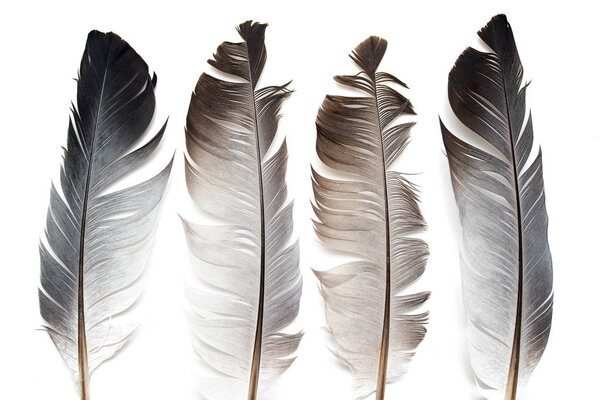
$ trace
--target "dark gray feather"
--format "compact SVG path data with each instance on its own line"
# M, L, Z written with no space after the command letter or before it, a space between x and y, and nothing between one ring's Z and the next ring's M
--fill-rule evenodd
M77 83L77 107L73 108L60 176L60 188L52 187L46 223L46 242L40 245L41 270L40 309L50 335L63 358L76 375L81 387L81 398L89 397L89 374L104 361L112 357L126 344L138 323L127 318L127 312L140 296L142 278L151 245L161 198L170 172L171 163L152 179L118 191L109 191L110 184L147 159L157 146L164 132L165 126L147 144L134 151L130 150L146 130L152 118L155 106L154 85L145 62L128 44L115 34L92 31L88 37Z
M532 162L528 164L533 146L532 119L525 106L526 85L522 84L523 71L510 26L504 15L497 15L478 34L493 52L482 52L469 48L461 55L449 75L448 96L453 111L460 121L483 139L489 146L475 146L456 137L442 124L442 132L450 167L455 195L463 228L463 291L468 323L471 363L478 378L485 386L504 392L507 399L515 399L518 383L525 383L544 351L550 331L553 304L552 265L547 236L548 219L545 204L541 151L537 150Z

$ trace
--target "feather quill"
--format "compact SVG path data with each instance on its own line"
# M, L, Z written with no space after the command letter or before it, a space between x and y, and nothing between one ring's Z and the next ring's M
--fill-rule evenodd
M137 324L128 317L128 313L141 294L142 275L146 266L160 202L169 175L171 163L152 179L120 190L108 192L110 185L148 158L160 142L165 126L147 143L135 151L130 151L147 128L153 116L155 105L154 88L156 80L150 77L146 63L128 44L115 34L92 31L88 36L77 82L77 108L73 107L60 176L60 187L52 186L45 230L46 243L40 244L41 280L39 292L40 310L50 336L62 357L79 381L81 400L89 399L89 376L101 363L117 354L130 338Z
M350 58L362 69L356 76L335 76L337 82L361 92L361 97L326 96L317 116L317 153L323 163L337 172L351 174L354 179L330 179L313 170L315 229L319 238L328 248L351 253L361 259L324 271L315 271L320 282L329 332L334 342L334 354L355 374L357 398L364 398L375 392L377 400L383 400L386 384L400 377L426 332L427 313L410 314L427 300L429 293L403 294L404 290L423 274L428 254L427 244L413 235L424 230L425 223L419 209L416 188L402 174L391 169L392 165L406 147L413 122L395 123L396 118L415 115L411 102L391 86L407 86L393 75L376 71L387 49L387 41L377 37L370 37L357 46Z
M497 15L478 33L492 52L484 52L469 48L460 56L449 75L448 94L451 107L456 117L479 137L481 144L476 146L459 139L441 124L443 138L448 157L454 190L463 229L463 290L467 317L470 358L473 369L482 386L505 392L505 400L516 399L517 387L526 382L542 355L549 337L553 306L552 265L547 236L548 219L545 204L541 150L537 150L530 161L533 145L532 115L527 113L525 101L526 85L522 85L523 71L510 25L504 15Z
M191 99L186 126L186 182L191 197L202 210L228 221L227 225L198 225L184 219L183 223L189 247L195 258L194 274L200 285L187 287L195 354L215 373L208 377L200 377L201 393L206 399L250 399L265 398L273 380L291 365L303 333L282 333L295 318L298 312L302 281L299 270L299 250L297 241L291 243L292 231L292 203L288 202L285 179L287 152L285 141L277 149L273 143L277 129L281 104L291 94L286 85L256 88L266 61L264 38L266 25L247 21L236 28L244 41L240 43L223 42L208 63L222 73L229 75L231 80L220 79L204 73L200 77Z

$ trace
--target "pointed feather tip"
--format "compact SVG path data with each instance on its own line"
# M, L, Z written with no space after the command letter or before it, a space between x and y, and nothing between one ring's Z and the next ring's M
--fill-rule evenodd
M358 45L353 51L350 57L360 68L370 76L374 76L375 73L387 49L387 41L384 39L377 36L370 36Z
M165 166L161 172L161 174L163 173L167 175L170 175L176 154L176 151L174 151L170 159L169 163Z
M500 49L498 45L498 38L506 38L509 34L514 46L514 40L511 27L505 14L498 14L490 19L486 25L477 32L478 36L495 52L498 53ZM452 80L452 78L457 71L465 57L466 56L474 52L480 52L472 47L467 47L460 55L455 62L449 74L449 85ZM469 61L467 64L472 65Z
M117 34L111 31L107 32L103 32L98 30L91 30L88 34L85 47L84 55L82 59L82 66L84 62L92 63L94 59L101 58L104 62L108 56L110 49L114 50L115 57L123 52L131 52L145 67L148 78L154 89L158 80L155 73L151 77L147 71L148 67L145 61L127 41ZM79 76L77 80L79 82Z
M510 29L510 25L505 14L498 14L490 19L490 21L477 33L481 36L482 33L485 34L485 31L492 30L501 30Z
M405 103L404 104L404 108L403 112L408 115L416 116L417 114L412 103L407 99ZM415 123L417 122L413 122L413 125L417 124Z
M507 19L506 15L500 14L495 16L478 32L478 36L497 54L502 58L502 54L511 55L512 51L516 53L516 46L511 26Z
M249 42L256 40L264 41L265 31L268 25L267 23L263 23L255 22L251 20L247 20L239 25L236 29L237 31L244 40L244 41Z
M444 147L443 145L442 152L447 159L448 155L448 141L450 141L454 136L448 129L444 123L441 117L441 116L438 115L438 119L442 136Z
M511 27L507 19L506 15L500 14L495 16L481 29L478 32L479 37L487 43L493 48L493 47L489 42L490 38L505 37L507 33L511 31Z
M280 86L279 88L284 94L289 95L295 92L295 89L292 89L288 87L292 84L293 80L289 80L289 81Z

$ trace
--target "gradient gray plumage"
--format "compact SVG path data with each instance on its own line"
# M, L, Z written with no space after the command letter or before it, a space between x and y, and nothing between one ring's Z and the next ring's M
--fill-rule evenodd
M391 166L406 147L413 122L393 123L398 117L414 115L411 103L390 85L407 86L392 75L376 71L386 50L387 41L372 36L355 48L351 57L362 70L355 76L336 76L336 81L363 93L361 97L326 96L317 116L317 154L325 165L339 172L351 174L354 179L330 179L313 170L314 210L317 218L315 229L319 238L328 248L350 253L360 259L325 271L315 271L320 282L328 328L334 343L333 353L355 374L357 396L363 399L375 391L377 399L383 399L386 382L391 382L402 375L417 346L425 336L427 313L411 313L428 299L429 293L404 294L405 289L423 274L428 254L427 244L413 235L424 230L425 223L420 212L415 188L403 174L392 170Z
M170 164L151 179L117 191L110 191L110 185L147 159L160 142L165 126L147 143L135 151L131 151L150 123L155 109L154 80L149 76L147 64L128 44L115 34L92 31L88 36L77 83L77 108L73 107L63 164L60 173L60 187L52 186L46 225L46 243L40 244L41 284L39 292L40 312L47 324L46 328L62 357L81 383L81 395L85 400L89 395L88 373L113 356L125 345L137 325L127 314L142 292L142 277L147 263L160 202L170 171Z
M195 353L215 374L200 377L200 392L207 399L247 399L265 398L273 380L290 366L303 333L289 334L280 332L297 316L302 285L299 269L299 250L297 241L292 242L292 203L287 201L286 173L287 153L285 142L267 157L277 130L280 106L290 93L286 85L257 88L257 84L266 60L264 41L265 25L247 21L237 28L244 41L240 43L223 42L208 63L223 73L234 75L235 81L224 80L205 74L201 75L191 99L186 126L186 182L191 197L202 210L229 221L227 225L205 226L183 221L189 247L195 258L194 274L200 285L188 286L187 293L191 308L190 315Z
M448 94L452 110L461 122L484 140L484 145L474 146L456 137L442 124L442 133L448 156L454 190L463 229L463 287L468 326L468 334L471 364L479 380L483 385L506 393L506 399L515 399L517 382L524 383L537 364L545 348L550 332L553 299L552 278L552 265L547 236L548 219L545 204L541 151L537 150L530 161L533 145L533 132L531 114L527 112L525 102L526 85L522 85L523 70L510 26L504 15L497 15L478 34L493 52L482 52L469 48L460 56L449 76Z

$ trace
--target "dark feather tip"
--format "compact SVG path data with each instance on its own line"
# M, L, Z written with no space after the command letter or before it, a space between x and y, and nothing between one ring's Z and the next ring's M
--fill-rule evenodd
M506 15L500 14L495 16L478 32L478 36L499 55L509 53L516 52L514 37L511 26L507 19Z
M88 33L86 47L89 47L91 43L97 46L103 47L107 46L110 42L115 41L122 41L123 39L118 35L112 32L102 32L98 30L93 30Z
M353 61L364 71L369 75L374 75L387 49L387 42L386 40L376 36L370 36L356 47L350 56Z
M268 24L264 23L253 22L251 19L237 26L237 30L241 37L247 42L252 42L257 40L260 42L264 41L266 26L267 28Z

